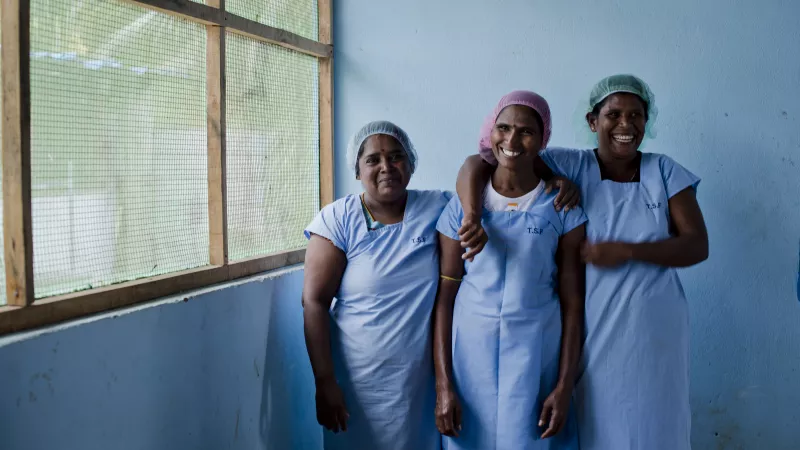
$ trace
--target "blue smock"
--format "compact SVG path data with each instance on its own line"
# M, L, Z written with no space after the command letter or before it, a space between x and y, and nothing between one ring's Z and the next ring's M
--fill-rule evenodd
M537 426L543 403L557 384L562 326L559 299L556 289L557 273L555 254L560 237L585 222L586 218L580 208L567 212L556 212L553 205L555 194L540 195L528 211L482 212L482 224L490 240L482 252L465 265L465 273L454 303L452 337L453 381L462 406L462 429L457 438L442 437L445 450L469 449L482 450L514 450L577 449L575 422L572 418L557 436L544 440L539 437L546 430ZM458 196L449 202L437 225L437 231L457 241L463 212Z
M690 450L689 361L689 329L688 308L683 289L675 269L639 262L630 262L614 268L587 266L586 333L582 362L582 372L576 388L579 436L582 450ZM660 241L671 237L668 199L687 188L696 188L700 179L665 155L645 153L641 157L640 182L621 183L602 179L597 159L593 150L548 149L540 154L551 168L576 182L581 188L583 206L588 217L587 238L590 242L619 241L636 243Z
M348 431L336 434L324 429L324 448L348 450L439 450L441 437L435 425L435 397L432 352L431 316L436 294L439 269L438 247L435 223L452 194L438 191L409 191L403 221L369 231L359 196L351 195L326 206L306 229L306 237L312 233L328 239L346 255L347 263L338 292L331 307L331 341L335 375L342 390L349 414Z

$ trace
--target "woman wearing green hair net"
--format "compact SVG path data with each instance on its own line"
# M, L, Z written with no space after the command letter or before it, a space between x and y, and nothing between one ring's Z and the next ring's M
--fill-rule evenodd
M583 255L586 264L585 336L580 375L575 392L581 450L690 450L689 361L689 323L687 301L675 268L699 264L708 257L708 239L703 217L695 195L700 179L666 155L640 152L639 147L655 118L654 96L645 82L632 75L615 75L599 81L591 93L585 118L589 128L597 137L597 148L586 150L551 148L540 153L544 161L556 172L580 185L584 211L588 217ZM465 211L465 239L480 231L481 187L485 185L493 169L493 162L474 155L467 159L459 174L457 190Z

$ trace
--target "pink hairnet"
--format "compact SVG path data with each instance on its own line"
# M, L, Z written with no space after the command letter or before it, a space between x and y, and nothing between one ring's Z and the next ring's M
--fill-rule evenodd
M497 118L504 108L513 105L521 105L529 107L538 113L542 121L543 129L542 149L546 147L551 135L551 115L548 103L544 98L532 91L517 90L510 93L502 97L491 114L486 117L480 131L479 144L479 153L484 160L493 165L498 164L493 154L491 140L491 133L495 125Z

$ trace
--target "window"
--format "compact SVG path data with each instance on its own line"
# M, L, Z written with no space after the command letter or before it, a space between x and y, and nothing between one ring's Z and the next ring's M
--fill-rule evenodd
M226 12L219 9L219 0L186 3L167 0L34 0L10 1L2 13L2 75L15 89L5 91L2 165L6 168L2 184L4 241L16 243L0 261L0 281L7 280L0 296L0 334L39 326L230 280L302 261L306 244L301 231L323 204L332 201L332 106L330 0L226 0Z

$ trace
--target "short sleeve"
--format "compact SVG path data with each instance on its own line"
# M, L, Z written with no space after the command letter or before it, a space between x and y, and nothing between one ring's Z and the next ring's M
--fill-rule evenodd
M546 164L556 175L565 177L575 182L579 175L581 160L583 150L560 148L548 148L540 152L539 155Z
M450 200L440 216L436 226L437 231L446 236L454 240L460 240L458 234L463 216L463 211L458 196L453 196Z
M344 229L345 211L345 199L341 199L323 208L306 228L303 233L308 240L313 233L329 240L335 246L346 253L347 251L346 234Z
M694 174L669 157L662 154L659 161L660 170L668 198L671 198L688 187L692 188L696 191L701 179Z
M588 221L588 218L585 213L582 207L575 207L567 211L561 211L563 225L562 236L568 233Z

